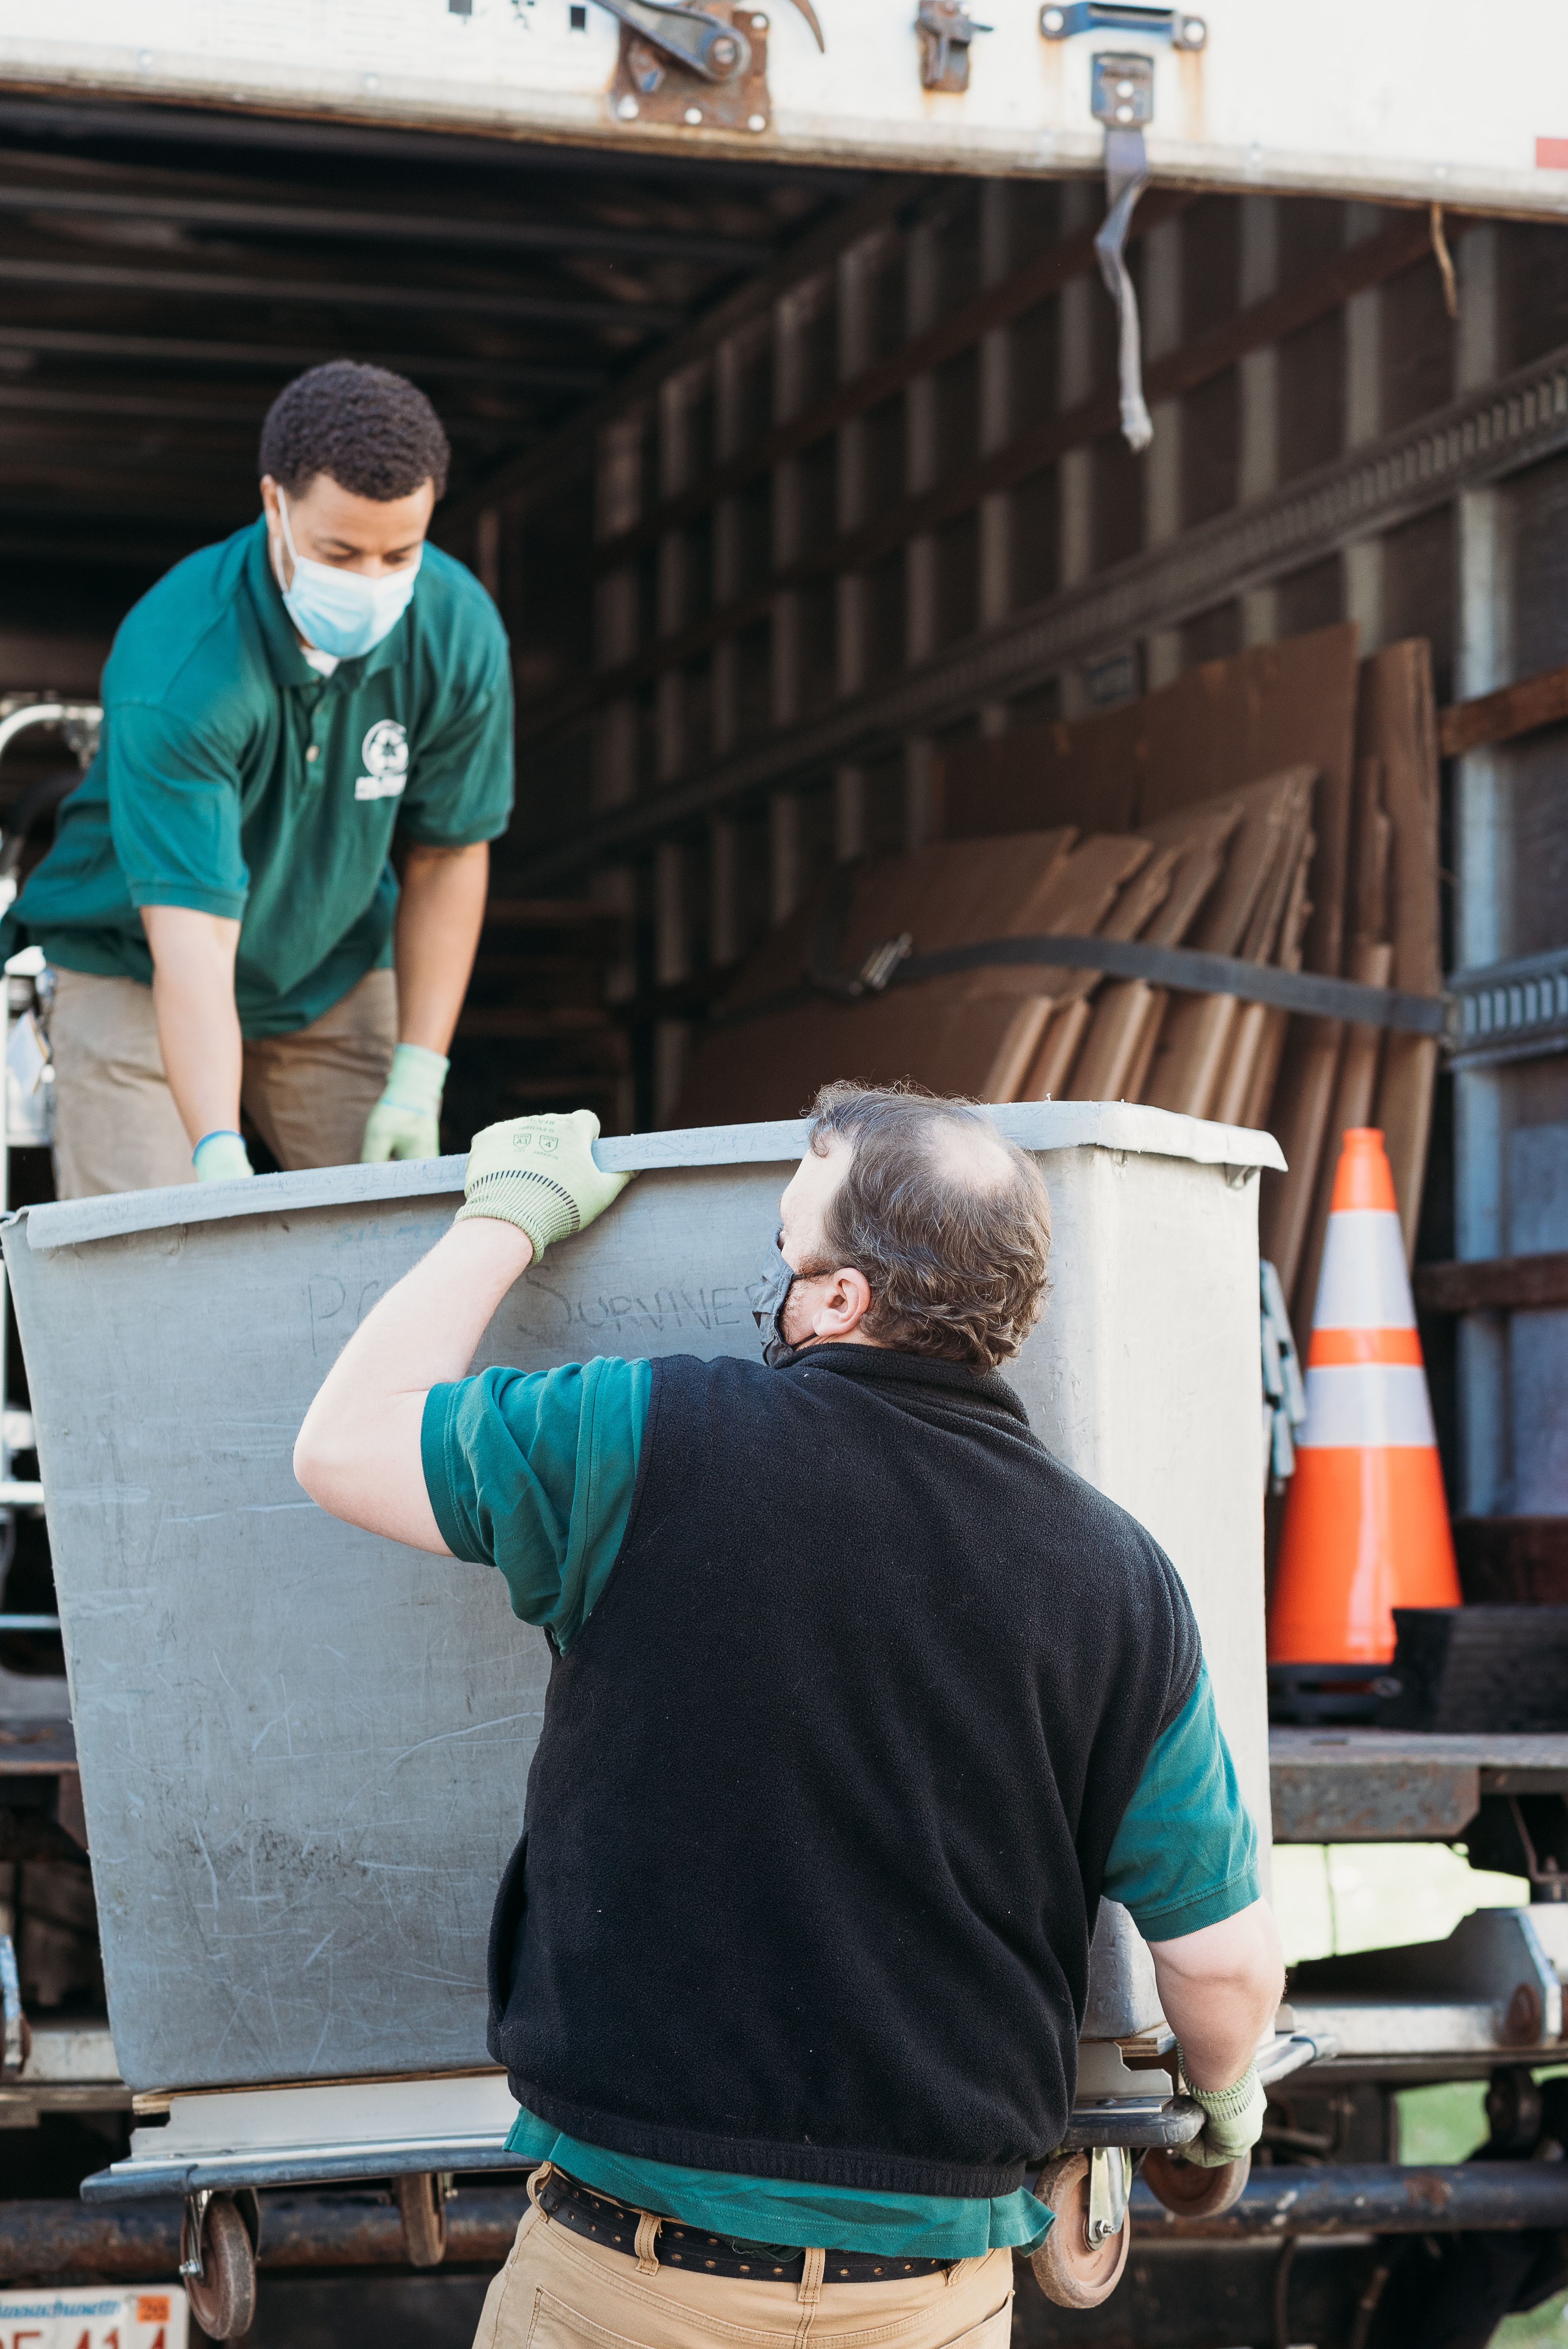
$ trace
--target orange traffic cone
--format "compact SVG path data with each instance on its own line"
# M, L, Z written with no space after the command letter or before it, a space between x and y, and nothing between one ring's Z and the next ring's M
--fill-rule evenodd
M1461 1599L1391 1172L1378 1129L1346 1130L1332 1200L1306 1369L1306 1420L1298 1433L1269 1627L1268 1652L1277 1707L1304 1718L1349 1717L1367 1708L1377 1670L1395 1654L1394 1606L1454 1606Z

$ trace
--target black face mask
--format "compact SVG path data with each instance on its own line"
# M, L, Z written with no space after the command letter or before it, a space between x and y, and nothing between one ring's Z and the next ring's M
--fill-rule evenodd
M774 1258L759 1279L749 1287L747 1293L755 1319L763 1339L763 1358L768 1367L781 1368L789 1366L803 1350L791 1345L783 1335L780 1319L791 1288L798 1275L783 1257L781 1248L776 1240Z

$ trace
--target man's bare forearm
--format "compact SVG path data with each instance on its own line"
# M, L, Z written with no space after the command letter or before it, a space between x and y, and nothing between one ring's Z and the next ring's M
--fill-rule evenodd
M413 843L407 852L396 918L394 954L398 996L399 1040L446 1055L463 1004L482 925L488 884L489 851L485 843L454 850Z
M234 998L234 967L240 923L181 906L149 906L141 912L154 966L153 996L160 1051L167 1078L192 1146L212 1132L238 1130L242 1070L242 1040Z
M504 1295L532 1260L532 1242L510 1223L478 1216L455 1225L436 1247L380 1301L346 1346L310 1408L294 1449L294 1472L303 1487L327 1512L376 1533L439 1554L448 1553L428 1501L419 1454L424 1404L429 1387L465 1376L480 1340Z
M1272 2022L1284 1992L1284 1970L1277 1928L1267 1904L1259 1900L1220 1923L1170 1941L1150 1944L1164 2014L1181 2044L1187 2075L1194 2086L1210 2090L1225 2089L1242 2078Z

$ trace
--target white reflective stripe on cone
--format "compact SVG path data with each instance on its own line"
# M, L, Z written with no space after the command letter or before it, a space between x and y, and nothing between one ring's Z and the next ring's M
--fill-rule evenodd
M1357 1364L1308 1369L1305 1380L1307 1418L1295 1438L1297 1450L1337 1448L1422 1447L1435 1445L1435 1434L1424 1369L1411 1365Z
M1316 1329L1414 1328L1415 1315L1399 1218L1387 1210L1341 1210L1329 1217L1313 1327Z

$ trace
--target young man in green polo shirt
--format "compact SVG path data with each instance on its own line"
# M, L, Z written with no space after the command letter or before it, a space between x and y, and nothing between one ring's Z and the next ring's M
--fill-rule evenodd
M1150 1943L1162 2002L1206 2125L1186 2158L1226 2164L1257 2141L1265 2106L1253 2057L1284 1987L1277 1936L1259 1890L1255 1847L1183 1591L1147 1532L1046 1454L995 1367L1021 1346L1042 1305L1050 1218L1037 1168L971 1105L839 1086L820 1097L808 1153L782 1197L779 1255L754 1299L768 1364L672 1357L465 1374L486 1326L512 1281L609 1206L626 1181L596 1167L592 1114L514 1120L476 1136L457 1224L350 1339L301 1429L295 1473L321 1506L393 1540L500 1568L519 1617L547 1628L556 1656L521 1841L499 1895L490 1949L490 2044L522 2107L508 2144L534 2171L531 2209L486 2303L475 2349L630 2342L651 2349L802 2343L809 2330L921 2349L1006 2349L1013 2251L1035 2248L1053 2223L1029 2182L1067 2123L1096 1902L1123 1901Z
M128 616L105 668L102 745L13 915L54 974L49 1025L57 1081L56 1179L62 1196L250 1174L241 1104L284 1168L438 1154L441 1087L482 921L490 842L506 829L513 794L511 688L507 638L493 603L466 568L425 541L449 467L446 437L424 394L395 374L346 360L314 369L287 387L264 420L260 452L263 513L252 526L179 564ZM405 847L401 886L389 856L396 832Z

